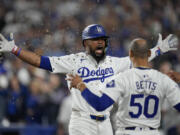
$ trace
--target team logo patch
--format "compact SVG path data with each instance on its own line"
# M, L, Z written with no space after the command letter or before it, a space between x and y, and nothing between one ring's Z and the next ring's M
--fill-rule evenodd
M82 58L80 59L81 63L83 63L81 62L87 59Z
M146 74L142 76L145 78L149 78L150 77Z
M107 88L111 88L115 87L115 80L113 80L108 83L106 85Z

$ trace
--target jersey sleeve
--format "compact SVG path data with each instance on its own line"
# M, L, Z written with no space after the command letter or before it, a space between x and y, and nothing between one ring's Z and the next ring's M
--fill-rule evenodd
M176 83L168 77L166 77L165 80L164 84L168 84L166 86L166 97L170 104L173 106L179 103L180 103L180 89L177 83Z
M75 65L75 59L73 54L64 56L56 57L49 57L51 66L52 68L52 72L55 73L72 73Z
M116 102L118 101L119 97L121 97L121 96L124 92L124 83L122 78L124 77L121 76L121 72L120 74L116 75L115 76L110 79L112 80L110 80L105 84L103 89L102 90L103 93L107 95Z

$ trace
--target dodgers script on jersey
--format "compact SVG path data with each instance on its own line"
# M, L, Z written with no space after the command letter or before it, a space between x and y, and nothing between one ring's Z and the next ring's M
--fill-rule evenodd
M112 81L106 84L106 89L101 91L106 94L110 97L116 102L118 103L117 122L116 121L117 126L122 128L129 127L150 127L156 129L160 126L161 112L161 105L166 97L169 102L172 106L173 106L180 102L180 90L177 84L173 81L167 76L153 69L147 68L134 68L127 70L124 72L117 75L112 78Z
M65 73L78 74L83 80L90 89L92 88L94 89L93 93L99 94L99 90L98 86L103 83L106 79L111 77L115 74L122 72L130 68L131 64L129 57L120 58L114 57L106 56L104 60L100 61L99 65L97 63L93 58L93 57L83 52L75 54L74 54L58 57L50 57L50 60L52 68L54 73ZM87 103L81 95L80 91L73 88L71 89L72 99L72 109L84 112L88 112L90 114L94 114L98 115L103 114L109 114L109 109L111 109L111 107L106 110L103 112L98 112Z

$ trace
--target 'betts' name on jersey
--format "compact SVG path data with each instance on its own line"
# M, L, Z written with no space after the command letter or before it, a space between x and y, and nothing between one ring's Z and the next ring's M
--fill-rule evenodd
M136 81L136 86L137 90L142 89L146 89L155 90L157 85L157 83L155 82L144 80L140 80L142 81Z

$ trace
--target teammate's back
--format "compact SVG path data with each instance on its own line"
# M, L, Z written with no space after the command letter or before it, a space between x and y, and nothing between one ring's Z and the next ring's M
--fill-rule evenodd
M160 124L161 114L161 107L163 102L166 97L171 104L173 106L180 102L179 98L180 96L179 89L176 83L173 81L167 76L153 69L147 68L138 68L138 67L126 71L123 73L116 76L115 81L117 85L116 88L118 88L120 93L119 95L118 102L119 106L117 115L117 119L116 123L118 127L147 127L158 128ZM117 93L116 96L118 95Z

